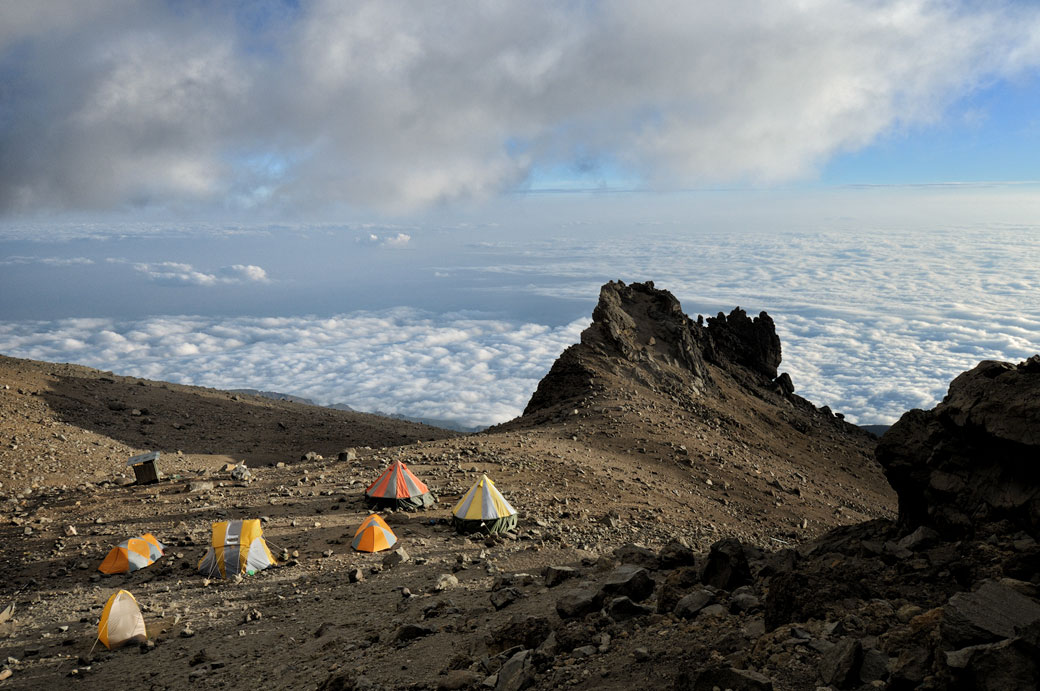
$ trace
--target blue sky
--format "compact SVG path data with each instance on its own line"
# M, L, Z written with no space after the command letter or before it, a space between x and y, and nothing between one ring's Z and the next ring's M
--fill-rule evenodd
M516 413L560 348L581 330L604 280L656 280L677 293L690 313L741 306L774 314L800 391L861 421L891 421L901 409L939 399L948 379L980 357L1020 358L1039 348L1034 320L1040 229L1040 7L1034 3L942 0L736 0L718 5L675 0L453 4L399 0L227 3L44 0L0 4L0 352L69 361L164 378L304 393L320 400L488 423ZM366 334L357 351L385 364L377 367L349 350L353 332ZM440 359L429 360L421 344L436 342ZM325 323L341 344L318 337Z
M919 184L953 182L1037 181L1040 175L1037 153L1040 149L1040 77L1034 75L996 83L968 94L952 106L938 122L884 134L864 149L836 155L825 167L820 177L821 184Z

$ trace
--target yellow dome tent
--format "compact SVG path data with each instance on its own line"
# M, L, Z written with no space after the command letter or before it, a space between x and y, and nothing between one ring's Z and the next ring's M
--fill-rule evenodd
M358 551L374 552L391 548L398 541L396 536L385 521L378 514L372 514L363 521L356 532L351 546Z
M517 512L497 489L494 484L485 474L480 478L453 508L453 520L456 530L463 533L477 531L492 533L503 532L514 528L517 524Z
M118 648L129 643L139 643L147 641L147 634L144 619L139 607L133 595L125 590L120 590L109 598L103 610L98 629L98 640L111 650Z
M235 574L252 574L273 565L275 561L263 537L260 519L224 521L212 524L212 532L211 545L199 563L198 569L201 574L212 578L219 577L226 578Z
M98 568L104 574L128 573L149 566L164 555L164 545L157 540L154 535L147 533L142 536L125 540L111 550Z

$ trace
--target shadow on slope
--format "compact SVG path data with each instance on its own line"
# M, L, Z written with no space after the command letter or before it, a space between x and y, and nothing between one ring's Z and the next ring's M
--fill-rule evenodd
M347 447L385 447L457 436L455 432L414 423L353 412L340 411L213 390L102 374L86 368L70 368L57 371L48 388L39 393L59 420L101 434L135 448L202 454L225 454L244 459L254 466L294 460L310 450L328 457Z

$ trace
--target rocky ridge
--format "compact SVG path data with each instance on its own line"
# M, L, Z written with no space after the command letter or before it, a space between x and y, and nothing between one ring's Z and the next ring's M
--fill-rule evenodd
M520 419L539 424L567 405L584 404L611 391L636 382L655 392L665 392L675 405L696 410L698 400L720 397L720 377L740 387L742 391L792 413L791 424L804 430L825 421L848 436L862 435L860 428L844 423L842 417L795 394L794 382L788 373L778 373L783 351L772 319L765 311L752 318L739 307L714 317L691 319L682 310L679 301L668 291L657 289L652 282L627 284L613 281L603 285L591 325L582 332L580 342L566 349L539 384Z
M781 345L772 320L764 311L752 320L738 306L728 316L722 313L706 322L700 316L695 323L682 311L679 301L669 292L655 288L653 282L627 284L612 281L602 287L591 325L582 333L580 343L566 349L540 384L524 412L528 415L580 398L596 389L596 379L604 370L655 386L681 391L684 395L697 395L718 390L707 363L716 365L738 375L749 388L774 382L781 359Z

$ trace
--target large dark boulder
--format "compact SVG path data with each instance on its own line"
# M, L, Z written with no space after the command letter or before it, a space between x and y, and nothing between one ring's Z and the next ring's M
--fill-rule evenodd
M790 622L803 622L813 618L822 619L838 615L842 610L842 602L852 599L865 601L882 595L883 585L878 576L879 566L876 559L833 559L825 570L799 570L777 573L770 578L764 604L764 619L767 632Z
M633 565L625 564L613 570L607 577L601 587L598 598L602 601L614 597L628 597L635 602L640 602L647 599L654 592L655 584L648 571L644 568Z
M598 591L587 588L580 588L563 594L557 601L556 606L557 612L562 619L581 617L599 610L603 599Z
M553 587L569 579L581 574L576 568L565 566L558 566L550 565L545 568L543 573L546 587Z
M1021 639L1006 639L995 643L983 644L947 653L947 664L953 686L957 688L974 689L980 691L1005 691L1009 689L1035 689L1040 687L1040 650Z
M943 537L956 538L974 534L982 525L1003 520L1035 537L1040 536L1040 355L1017 365L987 360L954 380L945 399L931 411L913 410L905 414L881 439L875 453L899 499L899 521L907 532L923 525L937 529Z
M859 685L859 670L863 657L862 645L858 640L851 638L846 638L822 655L819 668L820 677L826 684L840 688L848 688Z
M629 543L614 550L614 557L623 564L628 564L635 565L652 570L658 570L662 568L663 563L661 558L658 554L647 548L637 544Z
M683 619L690 619L696 617L699 612L707 606L715 602L715 597L713 593L707 590L699 589L685 596L676 603L674 610L675 615Z
M509 621L491 631L486 638L487 650L494 655L517 646L527 649L535 648L545 640L552 631L549 619L543 616L530 616L522 617L516 616Z
M495 691L519 691L532 683L535 675L531 650L523 650L513 655L502 667L499 671Z
M691 566L697 563L697 554L683 541L673 538L663 547L659 553L659 559L661 567L671 569L682 566Z
M645 616L654 612L648 607L643 606L636 603L626 596L622 596L610 600L606 607L607 614L613 621L618 622L627 620L632 618Z
M954 594L944 608L941 630L943 642L950 648L956 648L983 643L987 643L1014 636L1019 628L1023 629L1040 621L1040 603L1007 586L991 581L986 581L975 592Z
M750 584L752 580L750 568L744 548L737 538L725 538L712 545L702 573L702 582L708 585L725 590L732 590L740 586Z
M678 602L696 585L700 584L701 569L696 567L680 567L667 573L666 577L657 594L657 613L670 613Z
M760 673L750 670L732 668L724 665L713 665L699 671L689 670L680 670L672 687L678 691L712 691L716 689L727 689L731 691L772 691L773 687L772 679Z

